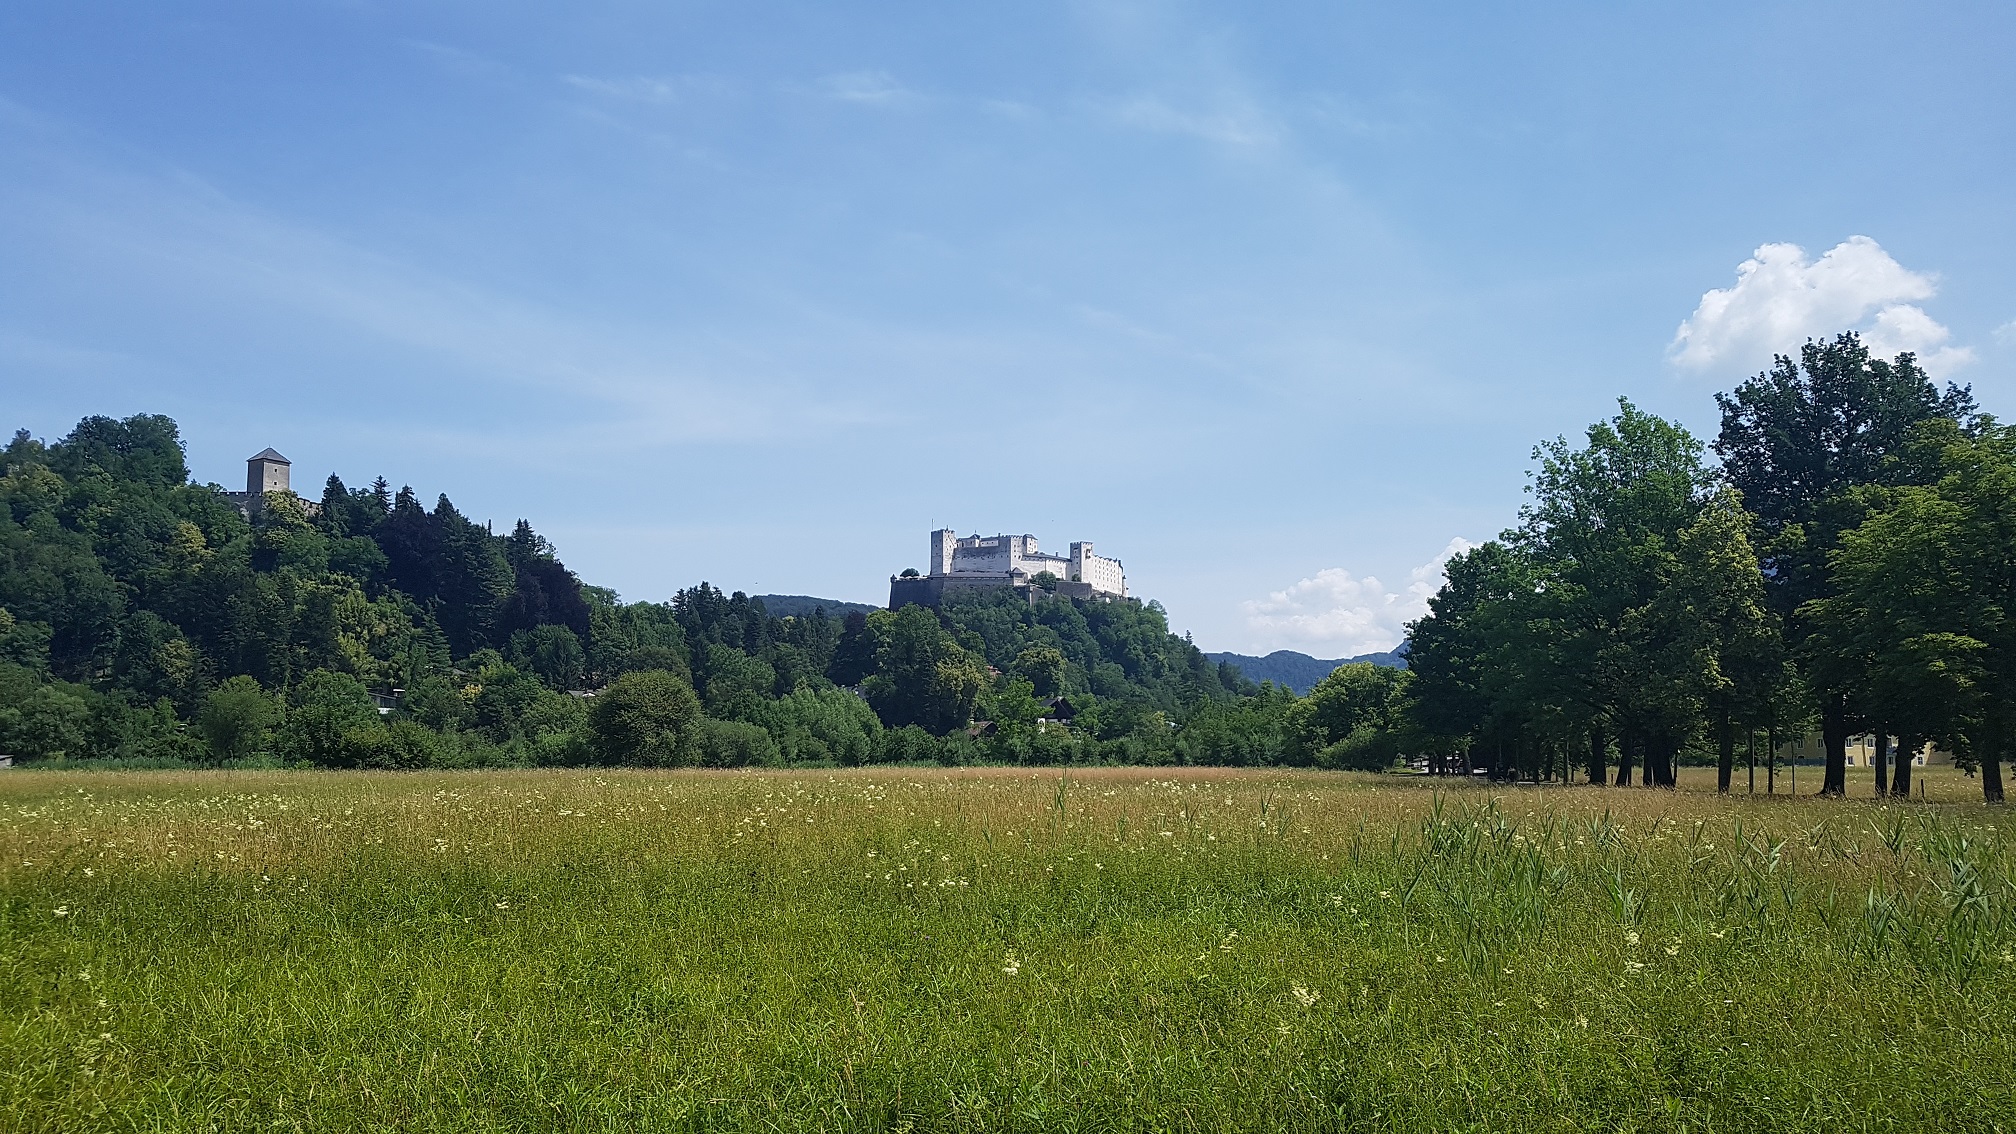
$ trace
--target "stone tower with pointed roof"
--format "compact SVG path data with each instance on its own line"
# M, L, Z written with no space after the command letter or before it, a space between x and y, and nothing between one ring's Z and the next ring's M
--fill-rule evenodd
M290 461L272 448L268 447L247 460L247 495L257 496L267 492L291 492Z
M269 493L281 493L293 496L291 488L291 461L270 447L247 459L246 491L242 492L228 492L224 494L249 519L257 519L264 511ZM314 501L298 500L302 512L311 517L320 514L320 504Z

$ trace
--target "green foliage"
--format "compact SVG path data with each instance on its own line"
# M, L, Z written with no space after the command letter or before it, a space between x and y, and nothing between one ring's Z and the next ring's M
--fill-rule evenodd
M1312 689L1310 695L1293 703L1286 711L1286 728L1299 763L1311 763L1319 767L1378 770L1390 767L1401 754L1399 747L1405 691L1410 678L1408 672L1363 662L1341 665Z
M551 690L577 689L585 678L587 657L576 634L563 625L546 624L515 633L511 638L510 657L515 664L534 675Z
M1039 697L1053 697L1065 692L1066 662L1063 653L1054 646L1032 645L1019 652L1014 659L1012 673L1030 683L1033 694Z
M610 764L667 767L695 764L701 756L702 718L700 703L692 688L675 674L663 671L644 671L622 675L598 695L588 716L593 752L601 762Z
M1647 782L1671 787L1681 754L1712 715L1726 741L1734 725L1754 726L1770 718L1785 672L1776 619L1763 607L1763 579L1747 538L1751 519L1733 494L1718 489L1702 458L1702 446L1683 429L1621 401L1618 417L1591 426L1580 449L1561 438L1537 448L1532 497L1519 528L1452 561L1428 615L1410 627L1412 686L1398 715L1405 746L1436 761L1467 752L1497 775L1565 775L1572 753L1584 753L1591 779L1603 779L1609 735L1617 736L1627 759L1641 761ZM1326 759L1375 761L1384 754L1372 740L1329 729Z
M290 706L276 739L276 750L283 759L327 767L373 766L377 757L369 754L380 750L385 729L369 691L351 675L319 670L308 675L291 693Z
M705 718L699 722L697 730L699 761L704 766L717 768L771 766L780 762L779 746L762 726L739 721Z
M861 697L829 685L805 683L782 698L761 703L756 720L773 738L783 760L790 763L834 763L857 766L877 759L884 729L878 717Z
M1619 783L1630 783L1636 760L1649 782L1669 787L1687 754L1717 763L1719 787L1729 790L1739 733L1764 733L1766 751L1818 722L1828 758L1822 792L1845 792L1845 744L1852 729L1901 738L1912 751L1929 738L1981 773L1984 795L2001 797L1999 758L2016 733L2016 668L2002 662L2003 561L2016 528L2006 517L2016 499L2016 444L1959 389L1936 390L1910 355L1875 360L1852 334L1816 343L1721 397L1720 470L1709 470L1687 432L1622 402L1618 418L1592 426L1582 448L1560 440L1541 446L1522 526L1450 562L1445 586L1409 633L1414 684L1405 706L1403 747L1444 762L1486 763L1496 775L1551 775L1580 758L1599 782L1615 740ZM1365 750L1330 730L1331 759Z
M1807 616L1821 617L1836 589L1831 566L1845 532L1858 526L1887 489L1935 479L1937 474L1906 458L1907 440L1920 426L1941 424L1954 431L1975 415L1970 391L1950 385L1941 393L1908 352L1888 361L1873 357L1854 334L1843 334L1830 342L1808 341L1795 358L1780 356L1772 369L1717 397L1723 420L1716 446L1727 479L1756 519L1768 601L1784 624L1784 634L1806 687L1814 693L1829 754L1824 790L1838 794L1844 787L1845 739L1850 728L1872 724L1863 695L1871 679L1859 654L1847 648L1839 621L1825 626Z
M240 760L265 750L270 742L272 730L282 717L277 701L249 676L241 675L227 680L206 698L196 724L214 760Z
M1869 498L1871 513L1859 526L1843 533L1828 563L1836 593L1807 603L1798 613L1828 653L1853 659L1848 665L1816 666L1822 680L1882 725L1913 743L1932 739L1980 774L1985 798L1997 802L2004 796L2000 762L2016 740L2016 577L2009 569L2009 548L2016 545L2016 430L1983 420L1968 432L1946 422L1927 423L1916 432L1912 463L1929 483L1898 486Z
M1234 695L1220 679L1218 667L1191 643L1170 633L1163 610L1155 603L1085 601L1066 598L1044 598L1032 604L1014 591L979 592L947 602L937 613L945 629L986 664L1004 672L1016 672L1016 662L1027 649L1056 650L1065 661L1060 692L1092 693L1100 698L1136 702L1172 713L1199 701L1225 699ZM1037 676L1023 673L1034 685Z
M896 612L877 612L866 619L877 641L876 672L862 683L863 693L884 724L895 729L914 724L938 735L968 726L982 690L989 682L982 663L962 648L931 611L915 606L907 606Z
M425 508L416 492L379 479L358 490L331 475L314 506L285 493L269 494L255 522L212 487L189 485L174 422L145 416L122 421L94 417L52 446L17 433L0 466L0 664L18 668L0 732L24 760L273 758L322 766L395 767L570 763L610 758L577 691L604 690L631 673L668 673L692 685L711 718L761 727L783 762L856 764L885 758L1026 761L1183 758L1176 725L1204 704L1227 702L1240 682L1169 632L1158 606L1051 599L1035 607L981 594L946 611L831 615L818 603L798 603L776 618L757 600L700 583L663 603L622 603L614 593L582 585L524 519L501 537L466 519L444 495ZM1040 701L1069 694L1084 723L1036 728ZM1006 727L1000 734L969 740L964 731L982 710ZM885 741L884 725L925 728L932 742ZM653 759L697 758L645 746Z

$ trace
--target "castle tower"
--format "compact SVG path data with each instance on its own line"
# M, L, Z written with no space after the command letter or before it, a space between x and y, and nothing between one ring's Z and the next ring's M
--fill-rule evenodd
M931 533L926 575L931 576L949 575L952 571L953 558L957 539L955 531L948 529L939 529Z
M267 492L291 492L290 473L291 461L269 447L247 460L247 494L256 498Z

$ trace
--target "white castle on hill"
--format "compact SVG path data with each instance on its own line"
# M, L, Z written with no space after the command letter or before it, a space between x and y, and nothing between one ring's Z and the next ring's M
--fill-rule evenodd
M1091 541L1072 542L1069 557L1041 552L1037 539L1031 534L958 537L952 529L940 529L930 534L927 574L891 577L891 610L910 603L935 607L950 592L1010 587L1029 592L1041 574L1053 577L1055 594L1089 600L1124 599L1127 594L1122 561L1094 554Z

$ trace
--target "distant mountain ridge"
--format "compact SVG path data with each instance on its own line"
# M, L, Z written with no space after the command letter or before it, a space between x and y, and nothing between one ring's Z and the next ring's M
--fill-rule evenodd
M1392 668L1406 668L1405 644L1394 651L1372 653L1344 659L1328 660L1314 658L1296 651L1281 650L1259 657L1228 652L1206 653L1206 657L1215 662L1230 662L1249 679L1255 682L1271 681L1294 690L1299 695L1306 695L1313 686L1341 665L1356 662L1366 662Z
M874 605L800 595L783 595L765 594L750 596L753 601L761 602L769 615L773 617L805 617L811 615L815 609L823 607L830 617L840 619L850 612L868 613L881 608Z

